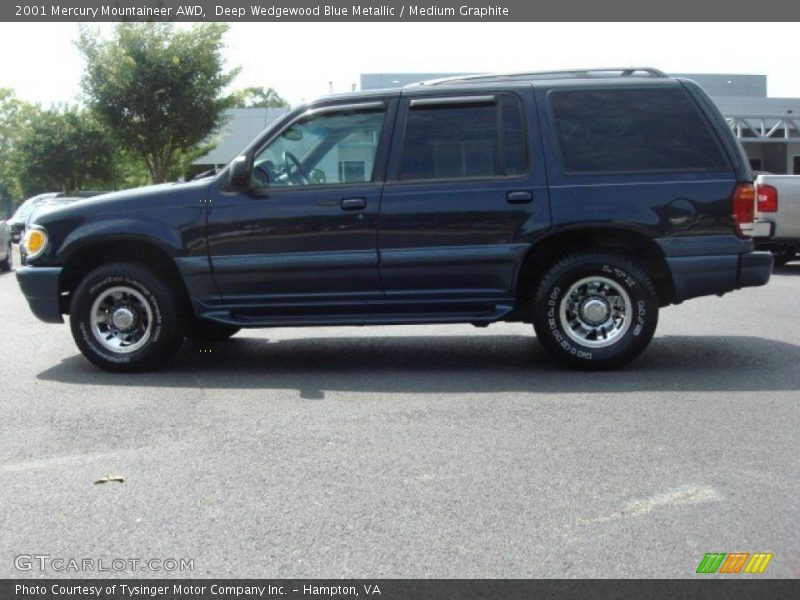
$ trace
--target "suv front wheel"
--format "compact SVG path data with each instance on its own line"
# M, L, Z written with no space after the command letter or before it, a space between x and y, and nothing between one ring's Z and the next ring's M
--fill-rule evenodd
M586 369L610 369L624 365L639 355L650 342L657 325L659 304L652 281L638 264L624 256L602 253L587 253L568 256L557 263L543 277L534 298L532 318L537 337L546 348L559 359L571 366Z
M73 294L70 311L70 323L72 334L80 350L92 363L107 371L142 371L158 367L177 350L183 339L183 318L179 293L158 275L136 264L115 263L98 267L84 278Z

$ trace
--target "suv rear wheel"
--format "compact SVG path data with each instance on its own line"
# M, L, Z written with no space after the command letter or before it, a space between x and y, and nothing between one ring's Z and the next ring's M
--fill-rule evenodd
M586 369L610 369L624 365L639 355L649 343L657 325L659 305L654 287L646 272L634 261L623 256L598 252L572 255L560 260L543 277L534 298L533 307L533 322L537 337L546 348L559 359L571 366Z
M156 274L136 264L115 263L98 267L83 279L73 294L70 311L70 323L73 336L83 355L100 368L110 371L143 371L159 366L177 350L182 340L183 318L178 292Z

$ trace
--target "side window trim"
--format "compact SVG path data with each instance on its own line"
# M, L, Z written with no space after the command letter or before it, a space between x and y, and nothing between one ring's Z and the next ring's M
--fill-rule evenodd
M255 147L251 154L255 157L260 153L270 144L287 130L300 121L309 117L340 112L362 112L383 111L385 117L388 113L387 103L383 101L343 104L339 104L310 108L301 113L296 116L266 138L264 142ZM387 124L384 122L383 127Z
M497 104L497 95L484 95L482 96L445 96L425 98L415 98L410 101L409 105L410 109L430 107L439 107L484 104Z
M316 115L346 112L377 111L386 109L386 103L383 101L374 101L368 102L344 104L337 104L312 108L305 111L299 115L288 124L287 127L301 119Z
M513 180L530 176L532 163L529 136L530 118L525 109L526 105L523 97L515 91L504 90L495 94L489 95L441 96L407 99L407 110L398 110L398 119L402 118L401 131L397 133L396 162L391 183L404 184L490 180ZM511 174L466 176L407 179L403 177L402 168L405 152L409 120L412 110L420 108L440 108L462 106L496 104L496 112L498 139L498 160L502 171L506 171L506 153L502 104L500 99L503 95L512 98L516 104L522 127L522 138L524 162L524 168L520 173Z

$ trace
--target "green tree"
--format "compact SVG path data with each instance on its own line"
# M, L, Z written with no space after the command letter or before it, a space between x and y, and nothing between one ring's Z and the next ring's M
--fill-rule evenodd
M29 195L49 191L76 192L90 187L107 188L112 185L115 177L115 144L106 129L86 111L73 108L65 107L37 111L22 129L16 142L15 155L16 171L24 194Z
M234 95L235 101L234 108L289 108L289 103L276 92L273 88L255 87L248 87L237 91Z
M89 28L83 28L77 44L87 63L82 85L88 104L114 134L121 148L144 163L152 181L156 183L165 181L181 156L189 155L224 123L224 110L234 105L234 98L224 92L239 70L225 71L222 40L228 25L216 23L195 24L191 29L176 29L171 23L119 23L109 40Z
M26 122L34 111L34 107L17 99L13 91L6 88L0 88L0 197L10 196L19 199L22 193L16 171L16 146L20 131Z

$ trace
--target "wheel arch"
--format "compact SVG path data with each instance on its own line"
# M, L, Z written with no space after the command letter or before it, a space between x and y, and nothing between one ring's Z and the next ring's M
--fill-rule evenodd
M538 283L547 270L561 257L573 252L590 251L606 251L625 254L634 259L644 268L653 282L657 293L660 307L674 303L675 291L670 271L662 250L650 236L636 229L617 226L590 226L575 227L551 232L535 241L526 254L517 273L515 288L518 307L526 307L532 298Z
M183 277L172 254L166 246L151 238L132 235L114 235L112 236L100 236L84 241L78 246L71 248L69 253L64 256L64 265L59 282L62 313L68 313L71 295L85 276L101 265L116 262L133 263L165 277L167 282L175 288L180 295L181 302L188 306L189 302L189 294Z

